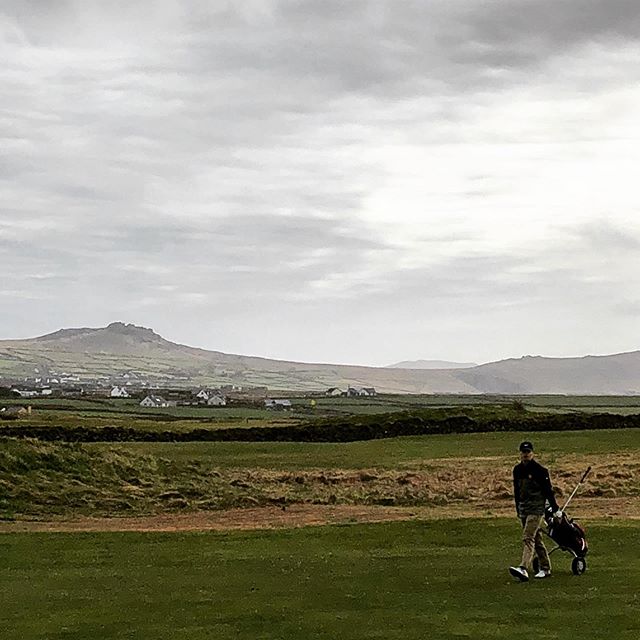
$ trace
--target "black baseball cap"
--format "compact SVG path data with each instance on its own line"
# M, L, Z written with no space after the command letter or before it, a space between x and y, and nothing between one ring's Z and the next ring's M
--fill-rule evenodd
M529 441L523 441L519 446L519 451L522 452L532 452L534 449L533 444Z

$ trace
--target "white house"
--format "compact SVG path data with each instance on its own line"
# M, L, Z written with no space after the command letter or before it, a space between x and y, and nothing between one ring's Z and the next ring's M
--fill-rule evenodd
M325 396L339 396L343 395L343 394L342 390L336 387L331 387L325 391Z
M226 406L226 397L222 395L214 393L208 397L207 402L207 406Z
M359 396L375 396L376 392L375 388L367 388L353 387L349 386L347 390L346 395L350 397Z
M111 389L110 396L110 397L115 398L129 398L130 396L128 392L125 387L121 387L115 386Z
M141 401L139 406L144 407L150 407L154 408L163 407L168 407L173 405L171 403L160 396L150 394Z
M197 398L204 401L208 401L210 395L208 391L204 389L201 389L196 395Z
M16 393L22 398L35 397L39 395L39 391L34 389L22 389L13 387L11 390Z
M267 399L264 401L266 409L275 410L290 410L292 407L291 401L287 399Z

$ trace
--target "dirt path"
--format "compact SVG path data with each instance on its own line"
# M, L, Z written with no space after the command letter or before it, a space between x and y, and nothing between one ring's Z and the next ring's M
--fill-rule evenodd
M493 501L489 503L457 504L444 506L422 507L393 507L350 505L321 505L303 504L293 505L284 510L278 507L227 510L121 518L79 518L71 520L0 522L0 533L21 532L122 532L127 531L152 532L222 531L293 528L318 525L477 517L514 517L512 504L508 501ZM640 498L583 498L571 514L582 520L607 518L640 519Z

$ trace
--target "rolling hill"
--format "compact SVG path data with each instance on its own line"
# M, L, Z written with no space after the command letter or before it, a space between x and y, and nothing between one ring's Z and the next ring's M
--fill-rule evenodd
M363 386L374 387L380 392L397 393L518 394L640 394L640 351L606 356L587 356L579 358L552 358L528 356L464 368L415 369L290 362L206 350L170 342L148 328L117 322L102 328L65 329L32 339L0 341L0 378L69 376L87 380L113 380L125 376L132 380L145 380L155 384L182 386L236 384L246 386L265 386L275 390L320 391L329 387Z
M457 372L457 377L483 393L538 394L555 393L597 395L634 395L640 393L640 351L602 356L588 356L576 358L548 358L537 356L527 356L517 359L509 359L482 365Z
M102 328L64 329L48 335L26 340L0 341L0 376L59 376L64 374L85 379L113 379L126 374L132 379L149 380L155 383L181 386L236 384L244 386L266 386L271 389L319 391L334 386L344 388L348 385L374 387L379 391L403 393L474 393L474 389L465 382L457 379L448 371L421 372L357 366L290 362L204 350L167 341L150 329L117 322Z

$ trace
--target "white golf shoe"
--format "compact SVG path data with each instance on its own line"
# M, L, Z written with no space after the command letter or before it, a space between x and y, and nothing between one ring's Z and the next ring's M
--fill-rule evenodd
M520 566L516 567L512 565L509 569L510 574L515 578L523 582L528 581L529 577L528 573L525 567Z
M538 579L542 579L548 577L550 577L551 573L550 569L548 571L540 569L534 576L534 578Z

